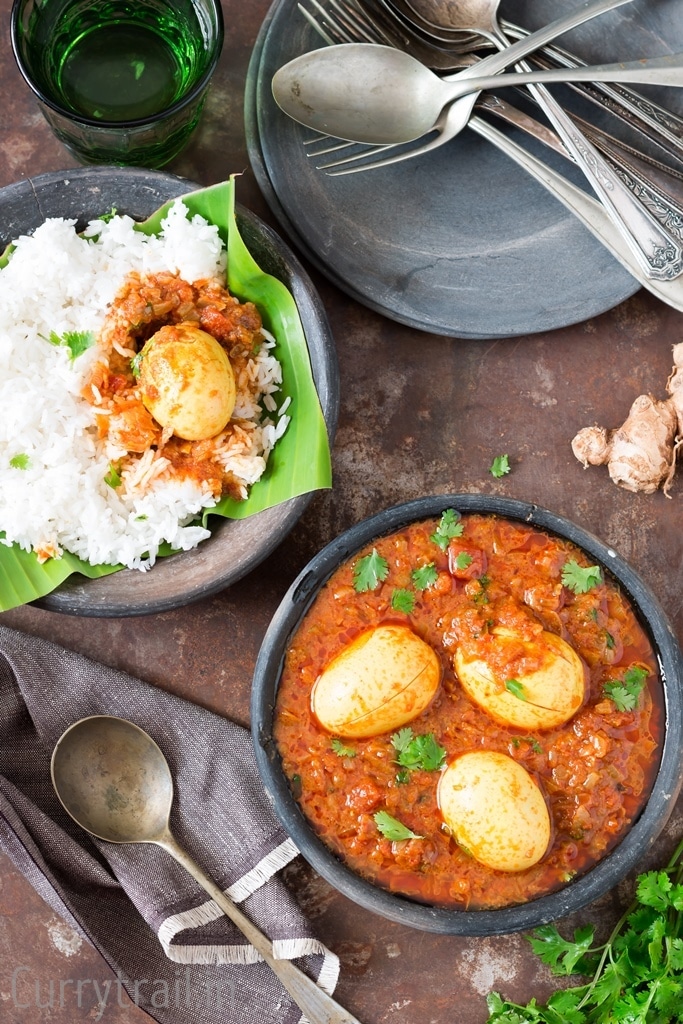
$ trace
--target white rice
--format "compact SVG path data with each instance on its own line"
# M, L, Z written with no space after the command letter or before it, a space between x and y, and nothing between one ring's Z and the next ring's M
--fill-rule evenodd
M189 219L185 205L175 202L156 237L134 230L134 222L127 215L92 223L82 237L74 231L75 220L49 219L30 236L21 236L6 268L0 271L0 535L3 543L58 557L65 549L94 564L106 563L146 569L152 565L163 542L186 551L210 535L206 529L190 523L202 509L216 504L213 496L196 483L158 478L164 461L150 451L137 462L117 492L104 481L114 454L111 444L96 442L95 409L79 395L98 350L95 345L72 362L67 348L47 342L50 332L91 331L98 335L107 309L129 273L173 272L189 282L225 275L226 255L216 228L197 216ZM257 422L250 453L227 458L226 464L248 487L263 474L268 455L290 419L279 415L277 392L281 383L281 366L272 353L274 339L267 337L252 367L263 396L261 404L244 399L233 415Z

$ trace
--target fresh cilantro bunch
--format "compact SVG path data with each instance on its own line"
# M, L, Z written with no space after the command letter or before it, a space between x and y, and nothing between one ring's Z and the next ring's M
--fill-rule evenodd
M489 1024L672 1024L683 1021L683 870L680 865L683 848L681 841L667 868L643 873L637 879L635 900L614 928L606 943L593 946L594 928L590 926L577 929L572 940L564 940L553 924L537 929L530 938L533 950L556 975L581 975L590 979L586 984L556 991L543 1006L534 999L524 1006L505 1000L495 991L488 996Z

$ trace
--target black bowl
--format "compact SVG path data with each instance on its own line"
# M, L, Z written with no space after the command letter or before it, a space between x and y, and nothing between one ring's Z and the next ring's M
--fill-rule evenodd
M476 494L453 494L423 498L385 510L356 525L326 546L303 570L287 592L269 626L256 662L251 703L252 731L259 771L269 802L307 861L335 888L360 905L387 918L415 928L436 933L480 936L506 933L537 927L575 911L609 891L638 863L661 832L674 806L681 785L683 769L683 656L672 628L654 594L618 554L591 534L566 519L533 504ZM321 842L297 805L283 771L273 735L275 701L284 658L289 642L319 590L338 567L371 541L418 521L440 515L448 507L463 513L491 514L529 524L575 543L616 580L631 602L648 633L659 664L664 692L664 732L660 763L647 804L618 845L586 873L569 882L564 888L526 903L495 910L462 911L425 905L385 890L356 875Z
M111 575L91 580L76 574L35 604L50 611L89 616L132 616L164 611L205 598L238 581L263 561L287 535L304 512L313 496L308 492L242 520L213 519L211 537L192 550L158 560L150 573L127 568ZM0 189L0 213L3 217L0 251L13 239L36 228L48 217L75 218L78 229L113 207L136 220L145 219L165 202L202 187L191 181L168 173L135 168L91 167L43 174ZM307 272L283 240L252 212L237 204L236 219L245 243L262 269L281 280L289 289L296 302L307 342L312 370L330 441L334 439L339 405L339 377L335 346L323 304Z

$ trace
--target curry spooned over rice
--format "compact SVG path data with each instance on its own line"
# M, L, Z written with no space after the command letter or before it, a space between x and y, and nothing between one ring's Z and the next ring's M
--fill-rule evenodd
M177 201L169 209L156 236L138 232L131 217L114 215L93 222L79 235L73 222L54 217L15 241L10 258L0 272L0 496L0 539L49 560L68 551L90 563L149 568L163 546L186 551L210 535L197 517L226 494L241 501L265 470L269 454L290 420L277 396L283 377L273 338L262 328L258 312L251 303L242 304L225 290L226 252L217 229ZM216 389L225 418L193 438L162 410L182 405L185 416L202 415ZM160 353L174 372L161 379L149 372ZM172 346L153 342L159 331L171 332Z

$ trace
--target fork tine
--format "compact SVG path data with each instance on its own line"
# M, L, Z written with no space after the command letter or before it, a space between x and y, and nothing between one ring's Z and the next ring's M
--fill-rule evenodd
M377 166L383 166L385 161L375 162L372 158L380 155L388 150L397 148L393 145L363 147L359 153L358 146L355 152L350 155L328 163L317 165L317 170L324 170L332 176L349 173ZM359 164L346 169L347 164ZM357 162L369 160L367 164ZM345 168L340 170L330 170L333 168ZM386 162L395 162L395 158Z
M374 18L370 12L356 0L329 0L330 6L336 9L343 17L345 12L349 19L356 27L359 37L369 42L381 42L390 45L395 45L390 36L378 20Z
M336 139L329 136L322 136L317 139L308 140L303 143L306 153L309 158L316 158L334 152L351 147L357 147L358 144L351 142ZM313 148L321 145L325 148Z
M328 0L329 6L335 10L340 21L358 40L370 42L386 42L389 46L391 44L387 35L368 13L351 0Z
M309 11L302 3L298 3L298 8L309 23L327 43L360 41L365 42L384 42L391 45L388 38L378 25L365 17L364 13L351 2L346 3L335 0L328 0L328 7L324 7L318 0L307 0L315 10L318 16Z
M329 163L318 165L317 169L324 170L332 176L383 166L405 159L431 146L422 142L420 146L411 148L388 159L378 160L373 159L388 151L400 148L395 145L363 147L355 143L336 139L323 135L304 141L307 155L314 159L343 150L353 149L352 153ZM337 40L349 41L353 39L348 27L350 21L352 30L367 41L376 41L381 34L381 29L373 23L369 24L365 21L366 11L358 9L354 0L326 0L333 13L317 0L307 0L317 13L313 14L299 1L298 8L309 23L326 42L333 42L327 29L331 30ZM355 166L346 167L347 163Z
M339 42L351 42L351 37L347 37L341 26L333 19L330 20L328 13L322 5L316 0L308 0L309 3L318 11L319 19L313 14L301 3L297 5L299 10L307 21L322 38L329 46ZM333 34L331 35L326 28L331 28Z
M361 151L338 160L319 165L317 169L325 171L329 176L339 176L388 166L415 157L438 147L441 143L441 132L437 129L434 137L425 141L425 135L415 141L420 144L406 144L366 147ZM382 157L388 150L401 150L387 157Z

